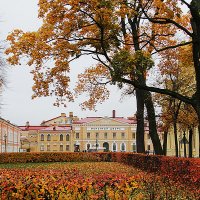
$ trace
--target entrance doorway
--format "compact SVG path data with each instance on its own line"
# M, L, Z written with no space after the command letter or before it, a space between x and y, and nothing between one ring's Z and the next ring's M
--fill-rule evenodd
M109 143L108 142L104 142L103 144L104 150L104 152L108 152L109 150Z

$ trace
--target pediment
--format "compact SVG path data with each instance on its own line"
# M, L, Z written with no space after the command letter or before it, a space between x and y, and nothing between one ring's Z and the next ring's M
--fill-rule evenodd
M108 125L117 126L125 125L127 124L128 126L128 123L122 121L122 122L118 119L116 119L104 117L105 118L98 119L94 121L90 122L87 123L87 126L103 126L107 125L110 126Z

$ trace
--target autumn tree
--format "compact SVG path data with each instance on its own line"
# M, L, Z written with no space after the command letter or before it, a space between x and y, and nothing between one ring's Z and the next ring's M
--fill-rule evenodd
M87 1L83 0L63 1L39 0L39 17L43 19L43 24L37 32L24 32L20 30L16 30L7 37L12 46L5 52L8 54L14 54L7 60L14 65L20 63L20 58L25 55L28 57L28 65L37 65L32 71L35 82L33 88L34 93L33 97L42 96L46 96L54 94L58 97L56 104L63 104L66 99L73 102L73 95L69 88L69 76L65 73L69 72L69 63L83 55L92 55L97 62L96 69L100 66L106 74L109 74L111 83L121 85L129 83L125 80L136 82L144 86L146 85L146 73L148 69L152 67L151 50L149 44L147 32L149 32L148 23L141 25L142 15L141 6L138 1L118 0L113 1L107 0L95 0ZM144 152L144 102L147 108L151 138L154 145L155 152L162 155L162 149L156 129L155 116L154 108L150 92L136 88L137 108L137 118L138 122L137 131L137 140L139 141L138 152ZM87 105L91 106L91 104L106 99L109 92L104 93L105 89L100 88L97 93L94 93L93 99L90 99ZM45 62L51 59L54 63L54 67L47 67Z
M199 5L198 1L193 0L190 4L182 0L178 1L163 1L159 0L151 1L138 1L118 0L114 1L104 0L99 1L95 0L87 1L83 0L63 1L39 0L39 17L43 19L43 26L36 32L30 32L24 33L20 30L16 30L7 38L11 43L11 48L7 49L6 53L14 54L8 59L11 64L19 64L21 56L27 55L29 65L36 65L32 72L34 76L35 83L33 89L35 93L34 96L46 96L54 94L59 97L56 104L64 103L65 99L72 101L73 97L72 93L69 89L69 78L66 74L69 70L69 63L83 55L93 55L100 65L104 66L110 75L112 83L129 84L136 88L136 92L138 111L137 115L138 119L142 119L143 114L144 102L146 104L150 126L154 128L154 132L150 130L151 138L154 144L154 148L157 153L161 153L162 149L156 131L155 116L154 108L149 91L157 92L169 95L192 105L200 117L200 104L197 100L200 96L199 90L200 86L197 81L196 93L191 97L186 96L174 91L153 87L146 86L146 73L151 62L151 53L161 52L167 49L192 44L193 50L193 58L195 69L195 73L198 74L199 57L199 29ZM186 36L174 45L166 47L166 41L172 37L174 39L179 30ZM191 15L184 14L179 3L185 4L191 12ZM45 63L48 59L54 61L54 67L48 68ZM128 61L122 66L123 60L119 60L120 57ZM189 20L190 16L193 17L191 27ZM147 92L139 92L142 90L147 90ZM148 65L143 63L148 60ZM138 139L143 135L138 134ZM144 26L139 25L141 21ZM139 59L134 60L135 56ZM101 94L96 97L101 97Z
M194 94L195 87L195 83L194 72L192 65L193 65L192 60L191 46L184 47L180 47L176 49L169 49L161 53L162 57L159 65L158 66L160 70L161 76L160 74L158 82L160 82L165 89L180 93L181 94L191 96ZM162 110L162 114L166 125L168 127L173 126L176 155L178 157L178 129L177 125L179 122L179 113L183 108L183 102L170 96L166 96L157 94L155 96L157 103L161 106ZM170 43L174 43L171 40ZM169 47L169 42L168 45Z
M177 41L177 44L170 46L166 46L164 41L162 44L163 45L152 43L152 46L157 53L170 49L177 48L181 46L186 46L192 44L192 56L195 80L196 81L194 94L191 96L183 95L177 92L169 90L153 87L145 87L133 82L131 83L136 87L144 89L151 91L169 95L182 101L188 104L192 105L196 112L200 122L200 52L200 2L197 0L187 1L183 0L175 1L163 1L159 0L153 1L140 1L140 2L143 7L143 12L146 18L153 23L160 26L161 28L166 26L170 27L174 27L176 29L179 36L181 35ZM188 10L188 15L183 15L182 7L180 7L184 5ZM153 4L155 8L155 13L150 9ZM170 37L170 31L168 31L168 40ZM171 37L176 36L172 32ZM199 155L200 153L200 147L199 149Z

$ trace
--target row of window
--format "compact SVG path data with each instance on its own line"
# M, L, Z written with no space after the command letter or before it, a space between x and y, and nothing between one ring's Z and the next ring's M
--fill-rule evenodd
M103 147L107 148L107 150L109 150L116 152L118 150L118 145L115 143L112 144L112 148L111 149L109 148L109 144L107 143L105 144L104 142ZM86 145L86 149L88 150L93 146L93 147L97 147L97 149L100 145L97 143L96 145L96 143L93 145L92 145L89 143L87 144ZM120 151L126 151L126 144L125 143L121 143L119 146L120 146ZM136 152L136 144L133 144L132 147L132 151L135 152Z
M64 135L62 134L60 134L59 139L60 141L64 141ZM40 139L42 141L44 141L45 137L44 134L41 134ZM51 141L51 135L49 134L47 134L47 141ZM68 133L65 138L66 141L69 141L70 139L70 137Z
M87 132L87 139L90 139L91 137L91 133L89 132ZM104 134L104 139L107 139L108 138L108 134L106 131ZM117 138L116 137L116 132L113 132L112 135L113 139ZM125 134L123 131L121 134L121 138L124 139L125 138ZM132 139L136 139L136 134L134 133L132 133ZM76 135L76 139L79 139L80 135L77 131ZM96 137L98 140L99 137L99 133L96 133Z
M58 149L57 150L57 145L49 146L51 145L46 145L46 151L57 151ZM60 145L59 146L59 151L64 151L64 146L65 146L65 151L70 151L70 145L63 145L62 144ZM113 143L112 146L111 150L108 145L108 150L114 151L114 152L118 151L118 146L116 143ZM126 151L126 145L125 143L121 143L119 146L120 146L120 151L124 151L122 152ZM93 144L95 145L87 144L86 145L87 150L88 150L93 146L99 147L99 144ZM45 145L40 145L40 151L45 151ZM132 151L135 152L136 152L136 144L133 144L132 147ZM150 147L150 145L148 145L147 149L150 150L151 150Z
M62 134L60 134L59 139L60 141L64 141L64 135ZM40 139L42 141L46 140L45 139L45 135L43 134L41 134ZM51 141L51 134L47 134L47 141ZM66 141L70 141L70 137L68 133L65 138ZM91 137L91 133L89 132L87 132L87 139L90 139ZM108 135L108 134L106 131L104 134L104 139L107 139ZM132 139L136 139L136 134L134 133L132 133ZM125 133L123 133L125 132L121 133L121 138L124 139L125 137ZM78 132L76 134L76 139L79 139L80 136ZM113 136L113 139L116 139L116 133L114 132L112 136ZM98 140L99 136L99 133L96 133L96 137ZM149 134L147 135L148 139L150 139L150 135Z
M46 151L57 151L57 146L55 145L54 144L52 150L50 145L47 145L46 147ZM59 145L59 151L64 151L64 145ZM65 151L70 151L70 145L65 145ZM40 151L45 151L45 145L41 145L40 147Z

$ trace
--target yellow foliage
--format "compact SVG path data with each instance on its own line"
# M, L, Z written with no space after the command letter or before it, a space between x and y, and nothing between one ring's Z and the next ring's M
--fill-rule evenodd
M89 92L89 100L82 103L83 107L88 107L93 110L97 103L101 103L109 97L109 92L105 84L99 84L102 75L107 82L111 82L114 69L112 66L112 60L113 56L125 49L132 55L136 55L139 51L147 53L138 59L146 60L144 69L139 69L129 65L130 70L126 70L121 75L126 78L132 78L134 74L140 74L146 78L146 71L149 69L147 65L151 62L151 54L155 47L165 47L170 37L173 37L177 31L175 26L153 24L143 18L141 6L138 2L132 3L122 0L53 0L39 0L38 6L39 6L38 17L44 21L42 25L36 32L24 32L17 29L12 32L7 38L10 44L5 53L9 55L8 62L14 65L20 64L21 60L25 57L26 64L33 67L32 73L34 82L33 91L34 91L33 98L54 95L58 97L54 105L66 105L66 101L73 101L75 96L69 85L70 80L69 76L70 70L70 63L81 56L88 55L92 55L97 61L96 67L87 70L79 76L79 84L75 90L79 93ZM189 16L183 14L179 5L175 0L168 1L156 0L151 4L149 9L153 17L174 19L179 23L189 28L188 22ZM145 0L141 3L150 3ZM133 72L133 69L140 70Z

